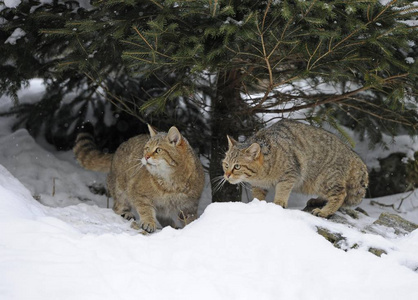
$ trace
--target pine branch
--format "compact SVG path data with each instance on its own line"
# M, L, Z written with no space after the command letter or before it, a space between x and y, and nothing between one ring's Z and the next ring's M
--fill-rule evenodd
M85 73L83 74L98 86L102 88L107 93L103 94L98 90L97 92L103 96L109 102L116 107L121 108L121 110L133 116L138 119L143 123L147 123L145 119L140 116L135 109L136 105L136 103L132 102L130 104L133 104L134 108L134 109L130 108L128 104L129 104L129 103L126 99L122 99L111 92L110 91L107 86L104 85L101 80L98 80L93 77L89 74Z
M369 90L375 87L373 86L364 86L358 89L345 93L325 98L325 99L305 104L304 105L294 106L290 108L274 109L266 110L262 108L253 109L252 111L256 113L284 113L298 111L304 109L313 108L322 105L330 103L335 103L344 100L361 92ZM396 79L408 76L408 74L401 74L397 75L383 79L383 81L387 83L396 80Z

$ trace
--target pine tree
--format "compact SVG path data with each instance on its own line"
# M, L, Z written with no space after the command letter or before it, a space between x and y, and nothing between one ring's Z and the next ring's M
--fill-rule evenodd
M14 128L26 127L33 136L44 134L49 142L61 149L71 148L77 129L87 120L96 122L96 132L99 142L112 150L129 137L147 130L145 123L150 122L164 130L176 122L193 120L203 127L197 107L190 102L180 106L179 100L169 103L166 108L166 118L155 119L140 112L139 108L151 98L164 92L167 84L162 84L158 74L148 76L130 73L121 57L123 49L120 41L128 37L132 30L132 25L145 24L156 12L152 3L148 2L137 4L137 1L97 1L91 5L83 1L60 1L42 2L30 0L25 0L16 8L1 7L0 14L3 25L0 29L0 67L0 94L10 94L15 100L16 105L10 112L3 112L2 115L16 114L19 118ZM32 78L43 78L47 91L36 103L19 103L16 92ZM16 30L22 33L20 38L8 42ZM187 132L192 130L183 126L178 126ZM171 84L173 79L165 78L165 82Z
M6 24L0 31L0 51L7 54L0 58L0 65L7 71L0 74L0 92L15 93L21 82L34 77L44 78L49 85L48 100L40 111L50 108L51 125L61 105L60 99L79 88L79 101L106 99L142 121L155 120L170 122L175 118L189 136L204 152L210 146L211 159L209 170L212 179L222 174L221 161L226 145L226 133L238 138L250 135L268 120L289 117L308 120L315 125L329 124L341 132L342 137L349 139L341 125L352 128L375 144L382 141L382 132L393 134L403 130L416 135L418 115L416 103L418 54L415 21L418 15L417 8L409 1L346 1L284 0L280 1L220 0L164 0L132 1L134 0L94 1L92 7L84 8L76 1L55 1L51 4L25 1L16 9L3 9L0 13ZM212 196L214 201L240 199L235 186L225 186L223 190ZM14 46L1 42L9 37L17 27L27 32ZM22 113L20 105L15 112Z
M212 141L211 178L217 177L221 158L217 151L226 145L225 137L227 133L234 136L247 135L255 126L257 116L278 118L292 116L306 119L315 124L328 123L340 131L342 136L348 138L340 124L348 126L371 139L372 145L382 141L382 132L394 134L400 130L406 130L412 134L416 133L417 125L416 94L417 57L416 44L417 28L407 23L417 18L417 8L411 5L409 1L392 1L384 5L377 1L160 1L156 4L160 10L157 16L148 23L148 28L136 28L128 43L130 49L124 52L124 57L131 62L131 68L147 67L150 73L160 71L176 74L177 81L164 101L177 93L200 93L202 88L200 76L207 73L207 79L214 77L216 83L211 92ZM229 200L234 191L230 190L227 194ZM214 195L215 200L222 200Z

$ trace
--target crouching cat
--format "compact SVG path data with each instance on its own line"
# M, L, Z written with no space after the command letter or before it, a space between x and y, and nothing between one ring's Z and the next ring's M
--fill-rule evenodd
M240 143L228 136L229 148L223 161L224 179L233 184L244 182L250 183L253 188L253 196L264 201L268 188L275 187L274 203L287 208L289 196L292 190L307 194L315 194L320 198L309 200L307 206L317 206L311 213L321 217L327 217L332 215L343 205L356 205L360 203L365 195L368 184L368 178L367 167L355 152L334 135L324 130L298 122L289 120L282 120L267 128L261 129L244 143Z
M171 127L168 133L157 132L149 125L150 135L138 135L121 144L114 154L104 154L97 149L91 134L87 133L79 133L73 150L78 161L84 168L97 171L109 172L107 179L107 188L114 201L113 211L128 220L134 218L130 208L135 208L140 217L139 227L150 233L154 232L158 222L163 226L182 227L197 217L198 202L204 187L204 172L200 161L187 141L180 133L176 127Z

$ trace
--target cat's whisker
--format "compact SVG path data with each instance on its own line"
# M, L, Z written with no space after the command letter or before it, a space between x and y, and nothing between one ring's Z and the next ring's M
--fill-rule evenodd
M224 176L220 175L222 176L218 176L212 179L211 182L215 184L216 184L224 180L225 180Z
M219 177L215 177L212 181L214 184L213 189L214 193L215 193L222 189L222 188L226 182L226 179L222 176L217 176Z
M224 180L226 179L222 176L218 176L212 179L211 178L211 182L215 185L218 185L219 184Z
M221 180L220 182L219 182L213 186L213 189L214 193L215 193L220 190L220 188L222 184Z
M143 167L143 166L142 162L138 162L140 163L137 163L133 165L125 171L127 172L135 168L138 168L139 165L139 169Z
M132 176L134 177L135 176L139 173L140 169L144 166L142 164L138 167L140 168L137 168Z
M251 185L246 182L240 182L239 185L240 186L244 189L250 191L251 191L252 187L251 189Z
M221 181L219 185L216 187L215 188L215 193L221 190L226 182L226 180L222 181Z
M137 158L133 161L137 161L139 163L134 164L129 168L125 171L129 171L134 168L140 166L141 169L143 166L144 166L142 162L141 158Z
M144 165L142 162L141 158L138 158L134 160L138 162L136 163L125 171L127 172L131 170L131 169L136 168L134 171L134 173L132 175L133 177L137 175L140 170Z

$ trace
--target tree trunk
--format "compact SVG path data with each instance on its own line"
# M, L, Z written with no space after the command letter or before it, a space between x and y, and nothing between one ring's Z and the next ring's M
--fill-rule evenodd
M226 182L220 190L216 190L218 182L217 178L223 177L222 161L228 148L228 145L226 136L229 135L237 139L239 135L244 133L245 129L245 125L241 120L236 113L245 105L241 98L240 92L241 82L241 76L238 70L221 72L218 79L216 96L213 98L211 115L212 125L211 148L211 156L209 174L211 179L212 195L212 202L241 201L241 189L239 185L233 185Z

